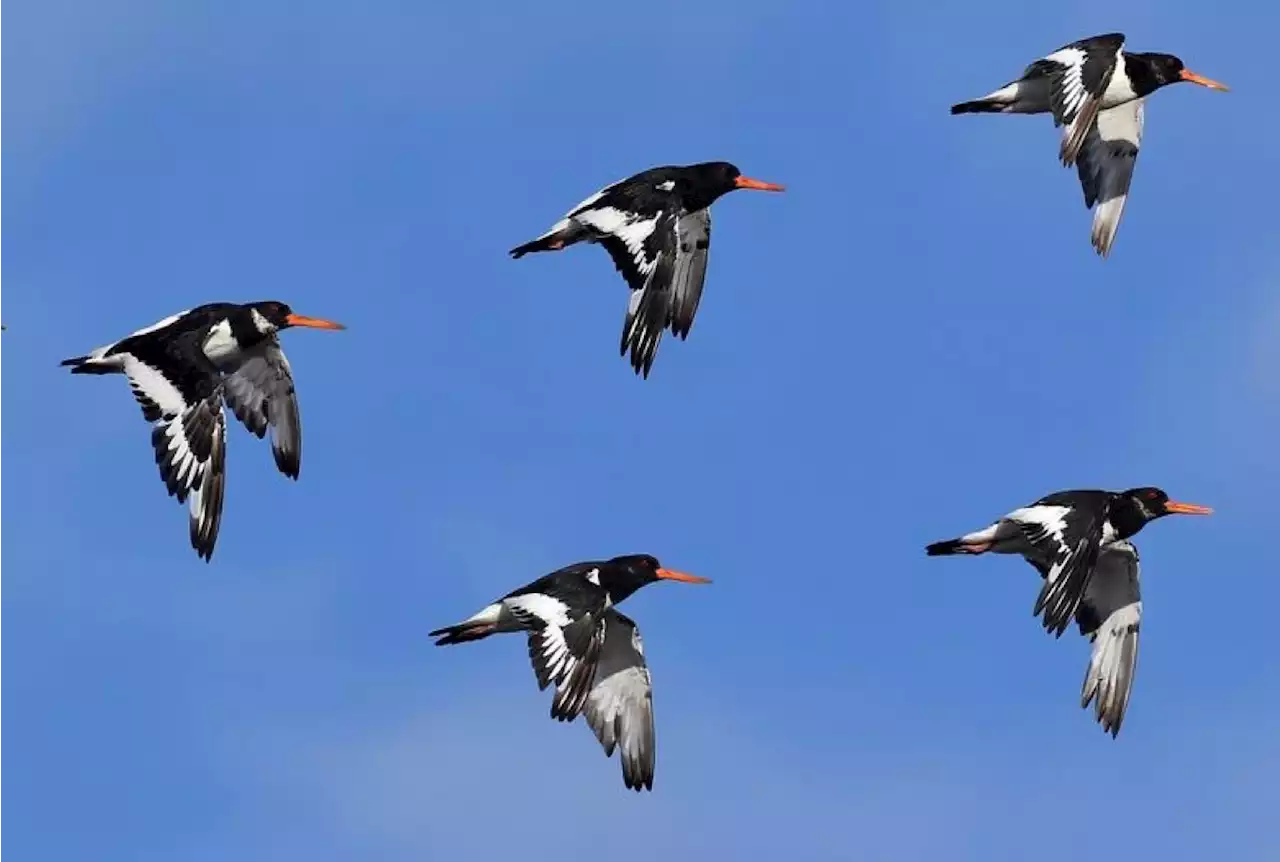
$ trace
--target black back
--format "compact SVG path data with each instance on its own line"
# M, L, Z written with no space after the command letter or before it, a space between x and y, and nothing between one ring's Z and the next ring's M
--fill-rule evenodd
M1097 489L1079 489L1055 492L1036 501L1036 505L1044 505L1065 506L1070 508L1099 513L1104 512L1116 495L1114 492Z
M1058 50L1076 49L1084 53L1085 58L1081 71L1081 80L1087 92L1095 96L1101 95L1114 64L1116 52L1120 50L1126 38L1123 33L1110 33L1079 40L1064 46ZM1062 73L1064 66L1057 62L1042 58L1030 64L1024 72L1023 79L1029 79L1046 76L1053 77Z
M1037 502L1038 504L1068 506L1082 513L1103 513L1115 531L1115 539L1127 539L1136 534L1150 521L1168 514L1163 508L1169 497L1163 490L1153 487L1141 487L1118 492L1093 489L1063 491L1048 495Z
M173 342L185 351L188 345L198 345L208 336L210 329L225 319L229 321L232 335L242 346L249 347L268 337L258 329L253 320L252 310L257 309L262 316L279 328L286 326L286 316L292 312L288 305L277 301L260 301L242 304L221 302L204 304L193 308L165 327L130 336L115 344L107 355L127 352L143 358L140 351L157 342Z
M584 613L596 613L603 610L607 599L614 604L620 603L642 587L657 580L656 571L659 566L658 561L650 555L626 555L606 561L589 561L572 564L542 577L523 587L508 593L507 597L537 593L550 596L561 601L573 611L575 616ZM593 583L590 576L594 570L599 583Z
M650 214L675 208L693 212L708 207L724 194L735 189L735 181L741 174L737 167L728 162L709 162L685 166L661 166L644 171L614 185L592 206L611 206L630 212Z
M533 594L541 594L556 598L575 611L584 612L592 612L603 609L606 598L606 592L602 587L591 582L587 576L592 569L600 567L603 563L589 561L569 565L549 574L545 575L526 585L508 593L506 597Z

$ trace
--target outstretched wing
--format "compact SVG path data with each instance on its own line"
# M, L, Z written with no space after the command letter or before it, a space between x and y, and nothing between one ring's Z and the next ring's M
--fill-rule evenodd
M1043 624L1046 630L1060 636L1069 624L1087 588L1100 548L1107 510L1105 498L1099 498L1096 504L1065 506L1042 501L1011 513L1003 519L1019 526L1030 549L1024 556L1043 574L1044 583L1035 604L1033 613L1038 616L1043 615Z
M644 658L642 641L634 621L611 608L604 614L605 632L592 686L584 708L585 718L609 757L618 748L626 788L637 790L652 789L655 760L655 737L651 677Z
M589 230L593 239L604 247L632 290L642 289L656 265L663 238L654 236L665 223L665 211L660 211L650 214L631 212L612 206L601 206L587 209L572 216L575 221Z
M1077 168L1087 207L1095 208L1091 239L1095 249L1103 258L1109 255L1125 206L1141 142L1144 123L1143 99L1139 99L1098 113L1096 122L1086 137L1077 162Z
M1076 614L1081 633L1092 640L1092 652L1081 693L1081 706L1087 708L1091 701L1095 703L1095 716L1103 729L1114 737L1118 734L1127 709L1136 669L1140 625L1142 613L1139 555L1135 545L1126 541L1113 543L1101 551L1084 598Z
M161 475L170 493L182 502L189 502L191 544L200 557L210 560L217 538L224 499L226 426L219 392L197 402L176 417L165 417L154 423L152 441Z
M224 369L223 383L226 402L246 428L261 439L270 427L272 450L278 469L287 476L297 479L300 471L301 439L300 415L290 365L276 337L272 337L242 354L244 358L235 367Z
M1023 77L1048 76L1051 82L1050 107L1057 125L1064 126L1060 157L1065 166L1074 164L1085 139L1097 116L1101 102L1120 59L1125 36L1118 32L1077 41L1061 48L1029 66Z
M541 690L553 684L557 689L551 711L552 717L561 720L571 720L577 716L588 693L605 628L602 614L575 612L560 598L541 592L526 592L505 597L503 603L519 624L528 629L528 645L531 662Z
M638 289L633 287L624 324L620 345L620 354L625 355L630 351L632 368L646 379L652 366L661 337L671 318L672 285L677 271L677 230L678 216L672 213L664 215L646 239L644 251L646 261L652 260L652 265L647 265L645 280Z
M190 506L190 540L198 555L209 561L217 538L223 503L225 479L225 419L222 409L222 392L217 370L199 351L186 350L181 339L169 343L139 344L115 354L146 419L153 424L152 442L159 471L170 494Z
M670 302L669 323L673 334L683 339L687 337L699 304L705 280L711 233L711 219L709 206L691 213L682 213L676 221L675 261Z

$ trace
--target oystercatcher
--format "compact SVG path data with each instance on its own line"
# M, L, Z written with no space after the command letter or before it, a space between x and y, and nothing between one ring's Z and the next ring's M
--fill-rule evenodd
M279 471L296 480L300 467L301 429L292 373L275 333L290 326L336 330L346 328L335 322L294 314L288 305L273 300L246 304L212 303L176 314L88 354L62 361L75 374L125 374L147 420L153 424L152 442L162 478L170 494L183 503L190 497L190 537L193 548L207 561L211 559L220 524L225 480L225 419L221 405L225 398L240 421L260 439L270 427L273 453Z
M662 579L707 584L710 580L663 568L651 555L626 555L603 561L579 562L542 577L492 603L460 623L429 632L439 646L476 641L497 633L527 632L529 652L540 689L556 686L550 716L561 721L572 721L582 712L608 757L619 748L625 787L633 790L652 789L655 755L651 678L644 658L641 638L635 623L614 607L640 588Z
M582 241L602 244L632 291L621 337L620 354L630 351L632 368L647 379L663 332L667 328L683 340L688 336L699 303L705 278L711 231L710 206L721 196L736 189L783 192L784 186L744 177L736 166L723 161L689 165L655 167L608 186L580 203L543 235L509 251L516 260L529 252L556 251Z
M1137 548L1128 540L1150 521L1171 514L1211 515L1212 510L1203 506L1172 501L1162 489L1145 487L1123 491L1077 490L1053 493L1026 507L1014 510L987 528L927 546L927 555L1007 553L1020 554L1038 570L1045 581L1034 609L1047 630L1060 637L1074 615L1081 633L1090 638L1094 648L1082 691L1082 708L1094 700L1097 720L1114 738L1118 733L1127 705L1135 668L1141 610Z
M1225 92L1227 86L1187 70L1179 57L1157 53L1131 53L1123 51L1124 34L1112 33L1076 41L1027 66L1022 77L979 99L953 105L950 113L1052 113L1056 126L1064 126L1059 158L1065 166L1076 165L1087 208L1094 209L1091 242L1100 256L1109 256L1125 205L1142 136L1144 98L1165 85L1185 81Z
M1016 509L986 528L955 539L927 545L927 555L1001 553L1020 554L1040 572L1045 581L1032 613L1042 615L1044 628L1059 637L1070 622L1086 592L1100 551L1118 541L1132 537L1150 521L1171 514L1211 514L1211 508L1172 501L1162 489L1147 487L1117 492L1101 490L1072 490L1053 493L1026 507Z

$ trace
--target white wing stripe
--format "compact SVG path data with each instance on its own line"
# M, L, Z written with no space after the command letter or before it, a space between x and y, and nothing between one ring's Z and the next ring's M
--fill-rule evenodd
M177 416L186 410L188 406L181 392L158 370L128 354L124 361L124 369L134 387L144 394L159 407L165 416Z
M129 337L133 337L142 335L162 329L176 322L189 313L190 309L187 309L167 317L151 325L138 330L132 333Z
M561 628L570 624L567 605L559 600L547 595L539 593L527 593L503 599L504 603L513 611L534 616L543 621L546 625Z

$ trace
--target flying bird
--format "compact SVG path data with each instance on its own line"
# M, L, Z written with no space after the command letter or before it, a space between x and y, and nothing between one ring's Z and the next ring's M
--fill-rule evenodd
M709 584L708 579L666 569L651 555L624 555L605 561L583 562L564 567L502 597L460 623L430 632L438 647L480 640L499 633L526 632L529 653L540 689L555 686L551 717L571 722L582 713L608 756L619 749L624 783L629 790L652 789L655 759L655 742L651 679L644 657L641 637L634 621L617 611L615 606L642 587L661 580Z
M270 428L273 453L279 471L296 480L300 471L301 425L291 369L276 334L289 326L341 330L342 324L295 314L286 303L266 301L245 304L213 303L180 312L88 354L62 361L75 374L125 374L146 420L152 424L152 442L162 478L171 496L190 505L190 540L199 557L210 560L218 534L224 497L226 424L222 407L224 400L249 430L261 439Z
M1112 33L1075 41L1032 63L1018 79L981 98L951 106L951 113L1052 113L1055 125L1063 128L1059 155L1064 166L1076 166L1088 209L1094 210L1091 240L1096 252L1104 258L1110 254L1124 209L1143 133L1145 97L1170 83L1189 82L1224 92L1228 87L1186 69L1182 60L1171 54L1124 52L1124 34Z
M785 187L743 176L737 167L724 161L689 165L655 167L608 186L580 203L543 235L509 251L514 259L532 252L556 251L582 241L602 244L632 291L621 337L620 352L624 357L630 351L633 370L647 378L665 328L683 340L688 336L701 298L706 271L711 229L710 206L723 195L738 188L780 192Z
M1117 736L1128 702L1135 671L1141 611L1138 550L1129 540L1150 521L1172 514L1207 515L1213 511L1205 506L1174 501L1160 488L1144 487L1124 491L1078 490L1057 492L1007 514L988 527L960 537L926 546L928 556L989 553L1019 554L1035 567L1045 581L1033 610L1048 631L1060 637L1074 616L1081 633L1092 641L1092 654L1082 691L1082 708L1094 701L1097 719L1105 731Z

